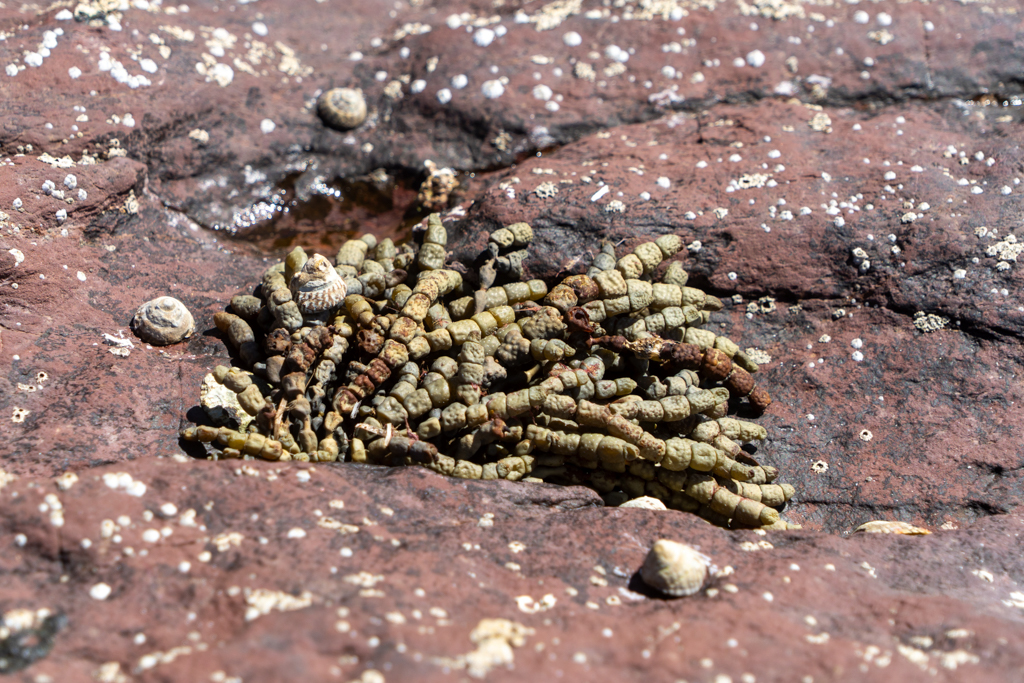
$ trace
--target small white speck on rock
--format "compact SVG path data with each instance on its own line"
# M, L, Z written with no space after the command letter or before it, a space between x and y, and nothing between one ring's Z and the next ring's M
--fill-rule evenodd
M481 88L482 94L488 99L496 99L500 97L504 94L504 87L501 81L496 79L485 81Z
M609 45L605 50L605 57L616 62L623 63L627 62L630 56L628 52L616 45Z
M100 582L94 585L90 588L89 593L90 597L96 600L105 600L112 594L112 589L108 584Z
M496 36L495 31L488 28L480 28L473 34L473 42L480 47L487 47L493 42Z
M532 93L533 97L538 100L547 101L553 96L553 92L549 86L541 84L534 86Z

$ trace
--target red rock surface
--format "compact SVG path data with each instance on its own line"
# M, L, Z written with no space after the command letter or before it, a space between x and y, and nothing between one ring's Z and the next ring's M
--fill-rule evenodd
M35 655L0 665L23 681L361 680L464 680L472 632L485 619L505 619L532 630L504 661L486 673L487 680L575 677L616 680L1014 680L1023 669L1021 547L1021 282L1012 235L1020 218L1020 19L1016 3L664 3L665 16L647 17L636 4L345 3L304 1L290 4L106 5L82 6L92 24L32 5L1 7L0 144L0 613L45 609L67 618L55 635L40 632ZM229 356L211 318L290 244L333 245L357 228L398 234L422 215L412 200L427 159L461 171L463 214L450 219L453 257L471 265L488 230L501 223L528 219L538 232L527 270L544 277L585 268L601 242L674 232L702 245L685 256L692 279L730 303L714 320L728 336L771 355L759 376L776 401L762 420L770 437L757 453L799 491L784 515L804 530L767 535L718 530L685 513L607 509L586 489L447 480L422 470L390 471L346 465L311 468L211 463L183 457L176 433L196 408L201 377ZM662 536L698 545L722 572L706 594L672 602L646 595L635 574L650 543ZM127 324L139 303L165 293L183 300L197 317L198 333L185 344L154 350L131 336ZM316 93L336 84L363 88L372 111L366 124L347 134L324 128L313 111ZM846 536L860 523L883 517L927 526L931 536ZM914 326L918 311L949 319L945 329L925 333ZM31 640L24 633L0 639L0 660ZM128 357L112 355L104 334L134 343ZM140 497L116 488L119 472L146 486ZM253 604L290 605L247 621L248 598ZM487 100L482 84L502 78L503 95ZM561 5L567 16L547 31L541 22ZM496 31L489 46L473 43L479 28ZM546 181L559 190L550 200L534 193ZM104 601L89 596L100 582L112 588Z
M529 630L518 647L505 649L485 678L521 681L525 676L681 679L850 680L964 680L1001 680L1024 665L1020 624L1021 520L1017 514L992 517L965 529L920 537L865 535L847 539L810 531L764 534L718 530L685 513L604 508L586 488L450 480L419 469L389 471L358 466L301 468L263 464L203 464L150 459L86 470L66 492L52 482L22 478L3 488L4 582L0 597L7 606L60 611L69 619L50 655L27 671L59 680L86 680L109 661L132 680L206 680L218 672L247 681L358 679L372 669L388 680L463 680L474 665L472 633L486 619L506 619ZM649 545L659 537L684 538L712 558L717 574L704 594L672 601L652 597L635 575Z

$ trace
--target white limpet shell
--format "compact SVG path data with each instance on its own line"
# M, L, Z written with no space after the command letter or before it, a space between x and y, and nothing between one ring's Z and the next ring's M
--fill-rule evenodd
M682 597L696 594L702 587L707 577L710 559L692 547L682 543L661 539L654 544L648 554L640 571L641 577L648 585L665 594L674 597Z
M159 346L175 344L191 336L195 331L195 323L192 315L181 301L168 295L143 303L136 312L131 322L131 327L134 333L145 342Z
M294 274L289 285L293 298L303 315L317 315L328 311L341 305L347 293L345 282L327 258L319 254L314 254L305 263L299 271Z

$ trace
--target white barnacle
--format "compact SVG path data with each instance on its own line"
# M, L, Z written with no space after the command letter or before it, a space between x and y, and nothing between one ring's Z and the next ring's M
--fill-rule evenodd
M488 99L496 99L502 96L505 90L501 80L493 79L484 82L481 88L482 94Z

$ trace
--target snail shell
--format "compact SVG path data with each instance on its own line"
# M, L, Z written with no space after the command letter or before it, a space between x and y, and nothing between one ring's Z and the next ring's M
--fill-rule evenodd
M688 545L664 539L656 541L649 552L640 571L641 577L648 585L669 596L678 597L693 595L702 588L708 573L709 558Z
M318 99L317 110L320 117L327 126L340 130L349 130L362 124L367 116L367 106L361 90L350 88L334 88L323 93Z
M131 326L136 335L144 341L154 345L169 345L177 343L192 335L195 331L195 323L192 315L181 301L169 296L163 296L140 305L132 320Z
M290 290L299 310L305 315L318 315L341 305L347 293L347 289L344 281L327 258L315 253L291 279Z

